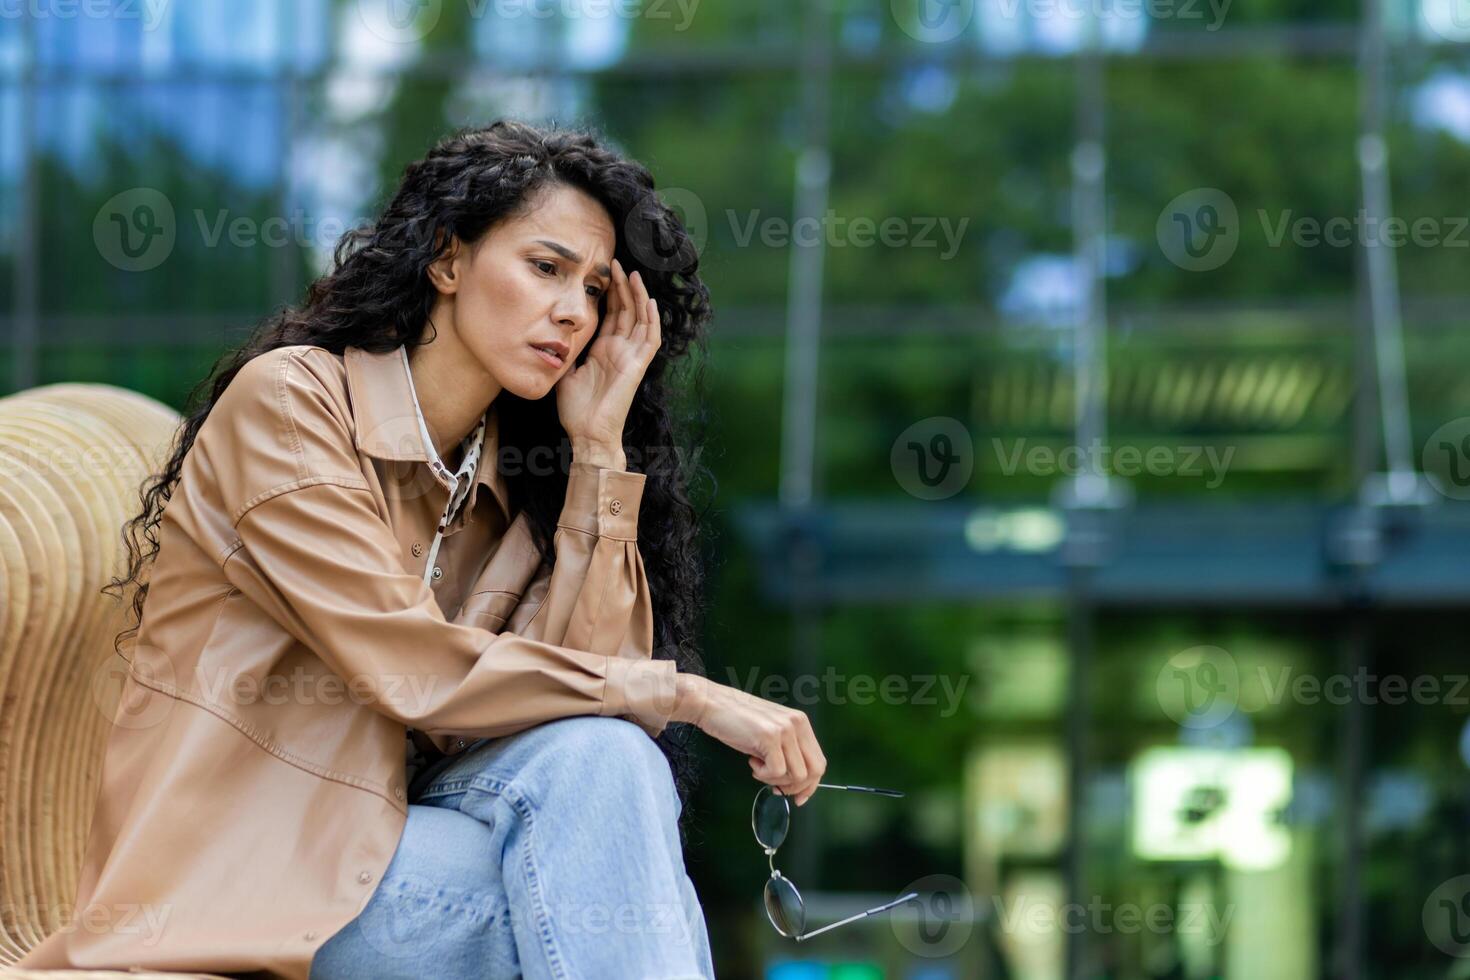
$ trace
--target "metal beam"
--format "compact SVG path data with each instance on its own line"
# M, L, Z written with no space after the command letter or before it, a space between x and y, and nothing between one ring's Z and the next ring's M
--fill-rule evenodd
M1377 561L1361 569L1337 560L1360 512L1356 505L1265 500L1255 504L1139 503L1122 512L1092 516L1108 546L1089 582L1089 598L1099 607L1337 608L1350 585L1383 608L1457 607L1470 603L1470 576L1464 575L1464 555L1470 552L1470 504L1448 501L1425 509L1381 512ZM829 503L808 515L805 531L816 538L821 565L802 585L804 595L828 603L898 604L939 600L983 603L1026 599L1065 600L1070 569L1064 550L1066 513L1046 506L883 502ZM757 502L734 509L738 531L758 559L762 594L775 605L790 602L785 554L789 524L779 505Z

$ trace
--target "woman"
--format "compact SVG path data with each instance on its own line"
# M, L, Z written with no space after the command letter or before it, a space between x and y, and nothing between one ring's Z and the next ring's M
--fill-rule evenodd
M117 586L137 585L129 672L109 742L73 918L20 962L31 967L152 968L309 977L704 977L712 974L702 914L683 866L678 826L688 782L687 755L668 725L694 726L749 757L754 777L805 803L826 767L805 714L704 679L695 648L696 530L678 467L661 463L674 445L666 371L701 336L710 311L689 235L654 194L650 173L584 134L504 122L451 136L410 167L380 218L340 242L333 270L218 365L130 528L131 571Z

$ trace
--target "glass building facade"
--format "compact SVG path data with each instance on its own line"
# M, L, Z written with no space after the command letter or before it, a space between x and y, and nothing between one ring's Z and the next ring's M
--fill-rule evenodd
M917 887L925 902L797 947L771 932L758 903L767 868L748 826L753 785L742 760L709 744L688 863L705 904L721 976L773 978L1431 978L1464 976L1470 951L1470 692L1460 634L1470 587L1459 543L1470 543L1470 345L1465 330L1470 154L1470 22L1457 2L1027 0L598 3L593 0L0 0L0 394L61 380L118 383L178 406L214 360L274 307L299 300L346 228L370 219L405 166L448 130L505 116L596 126L650 168L699 241L715 307L708 366L711 437L709 676L809 711L837 781L904 788L903 801L816 794L780 855L821 921ZM802 336L817 338L814 375L792 379Z

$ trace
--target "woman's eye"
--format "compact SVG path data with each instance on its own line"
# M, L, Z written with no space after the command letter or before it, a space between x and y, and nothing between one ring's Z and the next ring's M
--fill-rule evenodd
M532 259L532 264L540 270L549 275L557 273L557 267L555 263L547 260L536 260ZM607 292L603 288L591 285L588 289L590 298L599 299Z

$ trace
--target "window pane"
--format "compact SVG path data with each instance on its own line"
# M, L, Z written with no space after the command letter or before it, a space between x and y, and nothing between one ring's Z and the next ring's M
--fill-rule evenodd
M237 311L261 308L268 302L272 253L298 249L291 236L279 228L283 221L276 188L284 145L285 115L280 93L273 83L138 82L120 89L86 83L47 85L38 100L41 206L43 213L73 213L87 219L79 222L42 222L42 313L103 313L111 315L173 311Z
M8 317L12 311L14 280L14 265L19 229L22 171L21 108L20 89L17 85L0 83L0 316Z
M90 74L131 73L155 74L181 69L220 71L267 69L294 61L303 68L318 62L324 52L329 0L193 0L185 4L139 0L132 2L57 4L29 4L37 64L43 68Z

